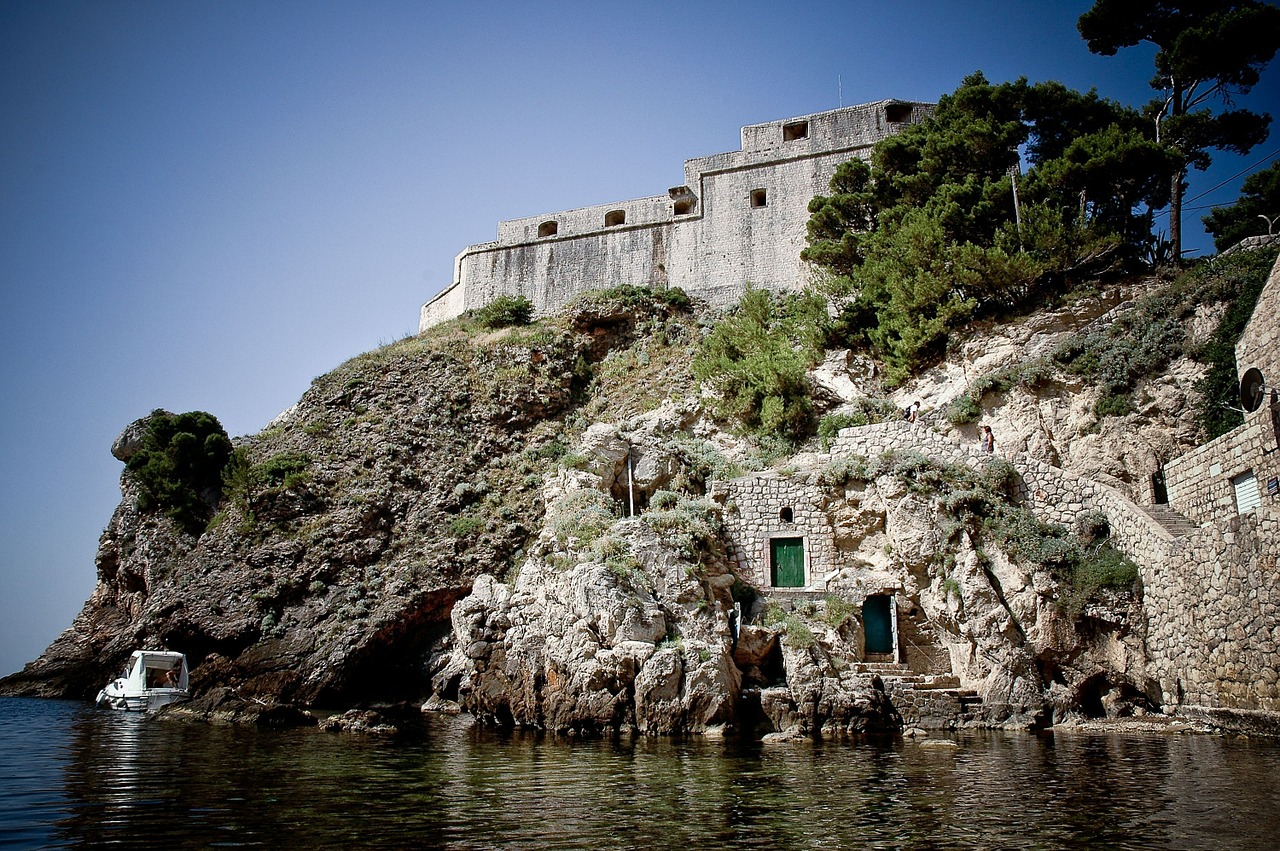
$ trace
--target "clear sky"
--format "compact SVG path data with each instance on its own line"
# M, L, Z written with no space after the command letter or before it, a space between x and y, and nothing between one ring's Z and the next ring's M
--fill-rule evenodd
M122 427L156 407L213 412L232 435L253 433L294 402L314 378L352 356L415 331L419 305L450 281L453 257L468 244L494 239L498 220L659 194L682 181L684 159L738 149L740 126L885 98L935 100L979 68L993 81L1054 79L1133 104L1150 99L1151 50L1136 47L1111 58L1090 55L1074 26L1090 2L892 0L831 2L431 2L248 2L0 0L0 285L4 322L0 406L0 674L19 669L69 625L94 587L96 542L118 501L120 465L108 451ZM1210 175L1192 174L1189 207L1235 199L1240 176L1196 200L1197 195L1275 150L1277 134L1247 158L1223 157ZM1280 115L1280 67L1273 67L1245 104ZM1194 210L1185 231L1188 248L1212 250Z

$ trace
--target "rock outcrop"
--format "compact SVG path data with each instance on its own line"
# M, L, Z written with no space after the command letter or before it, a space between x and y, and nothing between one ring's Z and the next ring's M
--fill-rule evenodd
M0 684L3 692L88 699L139 646L168 647L188 654L194 700L175 715L268 724L305 722L304 706L348 710L327 720L328 729L382 733L405 728L404 705L468 712L486 723L580 732L713 733L732 729L783 738L969 724L1031 726L1076 713L1122 715L1154 709L1140 588L1093 594L1080 613L1062 611L1060 580L975 522L961 530L941 494L890 469L836 482L828 476L833 457L817 441L762 475L797 486L811 521L831 530L821 583L793 592L741 568L725 483L762 467L743 438L722 431L691 378L689 365L707 317L632 296L587 299L565 315L530 329L439 328L355 359L323 377L262 433L235 441L247 464L203 534L191 535L159 512L139 510L137 482L123 474L121 502L102 537L97 557L98 585L75 622L40 658ZM1177 357L1169 370L1135 388L1140 407L1121 417L1098 417L1095 392L1061 371L1040 384L987 394L980 410L1002 449L1093 478L1142 501L1158 462L1193 445L1198 434L1186 400L1202 368ZM980 375L1040 353L1133 299L1138 285L957 341L950 358L884 399L872 361L846 353L832 354L814 373L827 407L926 403L921 428L965 444L976 442L975 424L952 425L939 413ZM891 596L905 650L888 660L868 652L865 605L875 596ZM111 452L125 462L138 450L147 423L126 427ZM1208 314L1190 320L1192 338L1214 325ZM770 523L793 523L795 517L769 505Z

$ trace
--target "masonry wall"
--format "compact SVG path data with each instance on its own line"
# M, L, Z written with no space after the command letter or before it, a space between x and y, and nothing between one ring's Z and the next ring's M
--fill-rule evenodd
M805 565L805 590L822 590L830 573L836 571L834 533L821 502L821 495L815 488L772 472L767 472L733 480L725 484L727 495L724 520L727 532L728 554L739 576L762 588L771 587L770 539L800 537L804 539ZM782 508L790 508L793 520L789 522L781 520Z
M1193 521L1205 522L1226 520L1238 514L1232 478L1248 471L1253 471L1264 504L1280 507L1280 491L1268 494L1268 481L1280 478L1280 402L1264 405L1248 415L1242 426L1169 462L1164 471L1170 504Z
M685 165L686 185L670 189L668 194L522 218L498 224L498 240L469 247L456 259L453 284L422 307L420 330L504 295L528 297L540 315L556 310L584 291L623 285L679 288L720 308L736 303L748 284L772 290L800 289L809 274L800 260L810 199L829 190L829 181L838 164L858 156L867 158L874 143L927 116L931 105L884 101L742 128L743 150L688 160ZM806 133L797 139L793 129L802 124Z
M1146 566L1143 571L1143 604L1147 616L1148 650L1160 678L1165 706L1280 712L1280 569L1276 563L1280 547L1280 508L1265 505L1246 514L1208 525L1180 542L1163 564Z

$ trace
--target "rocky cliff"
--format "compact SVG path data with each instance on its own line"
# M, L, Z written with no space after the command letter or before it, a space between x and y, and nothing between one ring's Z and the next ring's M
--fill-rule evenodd
M854 504L887 506L860 519L866 533L839 554L850 564L895 574L901 604L942 653L915 671L868 662L849 582L806 598L781 594L737 572L725 549L724 504L713 485L762 464L749 443L715 420L690 376L689 363L709 319L651 296L616 293L582 299L563 314L526 328L485 331L456 322L361 356L316 380L300 401L261 433L236 441L252 470L201 535L191 535L161 513L141 511L130 473L97 554L98 586L73 624L40 658L2 684L6 692L88 699L139 646L165 646L188 654L198 708L285 704L337 708L406 700L465 709L483 720L560 729L701 732L735 724L780 733L892 729L919 721L1033 724L1053 713L1149 706L1138 587L1095 595L1086 612L1063 613L1056 580L979 524L912 558L884 559L886 542L920 538L949 521L946 493L913 490L909 472L884 468L862 482L858 499L834 496L831 511L848 514ZM1105 481L1142 500L1158 461L1194 445L1198 435L1187 401L1202 368L1179 353L1168 368L1136 384L1137 408L1119 417L1096 414L1097 390L1069 371L978 398L982 421L995 427L999 446ZM1142 280L955 342L945 362L891 395L894 408L920 398L927 426L956 441L976 442L976 423L942 415L980 376L1033 358L1069 337L1099 326L1158 282ZM866 409L865 398L886 396L871 366L848 353L833 353L812 376L828 408ZM812 454L775 462L785 475L817 479L831 458ZM1211 306L1184 322L1191 339L1213 329ZM136 443L127 429L113 451L127 461Z

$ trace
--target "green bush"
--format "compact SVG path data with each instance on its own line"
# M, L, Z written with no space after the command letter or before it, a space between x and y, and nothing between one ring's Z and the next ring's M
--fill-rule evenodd
M1118 417L1126 415L1131 412L1130 402L1127 396L1118 394L1114 395L1105 394L1096 401L1094 407L1094 413L1098 418L1109 417Z
M157 409L149 416L141 448L128 460L127 468L139 489L138 508L143 511L161 510L189 534L198 535L206 528L222 495L224 472L233 456L233 447L224 429L215 417L201 410L175 415Z
M710 384L720 396L718 411L760 436L793 441L811 432L813 411L805 368L820 357L825 305L818 297L772 296L766 291L749 287L736 308L710 332L694 360L693 371L697 378Z
M464 538L471 537L482 531L485 527L485 522L481 519L470 515L462 516L452 519L449 526L450 532L455 538Z
M1075 562L1065 576L1064 588L1059 591L1058 606L1068 616L1078 618L1086 604L1105 588L1123 591L1131 589L1140 581L1140 573L1136 565L1120 552L1108 544L1102 544Z
M497 329L506 327L527 325L531 320L534 308L532 302L525 296L508 296L504 295L475 310L473 315L476 322L481 326L488 329Z
M283 452L272 456L257 467L255 474L260 481L269 487L279 487L285 489L295 488L309 480L310 455L300 452Z
M976 422L981 416L982 411L979 402L971 390L951 401L944 410L944 415L949 422L955 425L961 425Z
M1219 258L1196 271L1228 305L1217 327L1205 343L1192 353L1193 358L1209 366L1206 373L1195 386L1198 398L1197 413L1199 421L1208 438L1214 439L1243 423L1243 415L1237 411L1239 382L1235 357L1235 346L1253 313L1255 306L1268 277L1275 253L1267 251L1250 251Z

